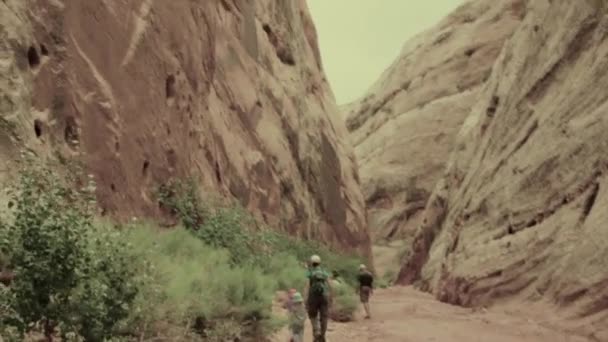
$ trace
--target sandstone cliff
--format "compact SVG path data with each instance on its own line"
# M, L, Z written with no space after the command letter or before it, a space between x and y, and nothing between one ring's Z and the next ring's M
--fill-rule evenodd
M361 182L369 213L370 229L376 239L393 239L412 234L419 223L420 214L434 186L441 176L458 131L488 77L504 42L513 32L524 14L524 7L520 0L476 0L463 5L434 27L416 36L404 46L400 55L362 99L342 107L347 116L347 124L360 167Z
M425 212L425 222L414 244L414 255L404 267L399 278L404 283L418 282L423 288L431 290L442 300L463 305L483 305L514 294L527 299L548 298L572 318L581 318L598 341L608 339L608 332L605 325L608 293L608 231L606 227L608 199L607 159L608 143L607 89L608 83L608 22L606 1L529 1L524 21L503 49L479 98L457 137L457 149L452 153L446 174L437 186Z
M152 189L172 177L194 176L206 190L235 198L265 221L298 236L319 239L341 248L369 254L369 241L363 198L358 187L358 178L352 150L346 142L347 133L322 69L315 30L304 0L279 2L235 0L191 1L136 0L132 1L9 0L0 2L1 68L2 105L0 118L4 128L0 133L0 159L7 160L9 153L24 144L37 151L57 151L63 155L80 155L98 182L97 193L102 213L121 219L137 216L158 217L159 210Z

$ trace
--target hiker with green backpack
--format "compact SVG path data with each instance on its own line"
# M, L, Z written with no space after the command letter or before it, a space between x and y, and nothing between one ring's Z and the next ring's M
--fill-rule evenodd
M329 280L330 274L321 267L321 258L317 255L313 255L310 260L311 265L307 273L307 277L309 281L305 290L307 297L307 308L309 319L310 317L315 342L325 342L325 334L327 330L328 316L332 298L331 287Z

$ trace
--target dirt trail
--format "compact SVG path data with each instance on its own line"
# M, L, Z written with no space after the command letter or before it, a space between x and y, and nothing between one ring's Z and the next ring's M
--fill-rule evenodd
M330 342L353 342L362 341L385 342L421 342L425 341L448 342L577 342L591 341L585 338L555 331L555 328L543 326L539 323L527 318L521 313L506 313L499 310L478 311L449 305L437 301L431 296L408 287L396 287L384 290L378 290L372 300L373 320L363 320L360 313L355 322L339 324L331 321L327 341ZM272 342L288 342L287 331L282 331ZM305 342L312 341L310 324L307 320Z

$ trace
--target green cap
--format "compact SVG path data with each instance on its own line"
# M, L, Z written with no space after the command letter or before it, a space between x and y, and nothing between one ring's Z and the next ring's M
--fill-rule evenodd
M297 292L293 295L292 300L294 303L298 303L303 302L303 298L301 294L298 292Z

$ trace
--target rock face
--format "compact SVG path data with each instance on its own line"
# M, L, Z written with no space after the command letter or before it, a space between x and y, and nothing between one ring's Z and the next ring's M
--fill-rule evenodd
M29 42L31 32L31 28L25 14L25 4L17 1L11 2L0 2L0 186L11 178L15 166L12 162L18 155L17 145L35 134L31 128L34 119L31 110L31 79L25 71L28 63L27 50L23 51L19 46L19 42ZM0 217L3 217L6 212L8 205L4 190L0 195ZM20 53L26 53L16 58L15 52L18 48Z
M0 27L4 36L19 24L22 34L3 44L1 68L10 67L26 96L8 94L15 106L2 108L2 121L25 122L15 131L35 148L56 151L64 155L80 154L98 182L98 197L103 213L123 220L134 216L158 217L160 213L152 192L154 187L173 177L194 176L205 190L235 198L270 224L279 226L293 235L322 240L340 248L369 254L369 238L363 199L358 186L358 177L352 149L346 141L347 133L322 68L315 30L304 0L286 2L233 0L187 1L31 0L26 4L19 0L0 2L3 19ZM5 129L0 137L0 154L8 153L7 133Z
M608 94L608 20L606 3L601 1L530 1L523 22L503 49L477 103L460 131L445 175L437 186L425 210L425 222L414 243L414 254L400 274L401 283L416 282L435 293L441 300L463 305L483 305L504 297L516 295L529 299L549 298L572 317L584 318L588 328L595 331L597 340L607 340L606 317L608 290L608 232L606 228L608 199L608 162L606 158L608 147Z
M363 98L342 108L347 114L347 124L359 164L363 191L369 213L370 229L377 240L392 239L411 235L419 224L420 215L436 183L441 177L458 131L490 75L492 67L505 41L512 33L523 17L525 8L520 0L478 0L464 4L433 28L416 36L404 46L400 55L371 88Z

